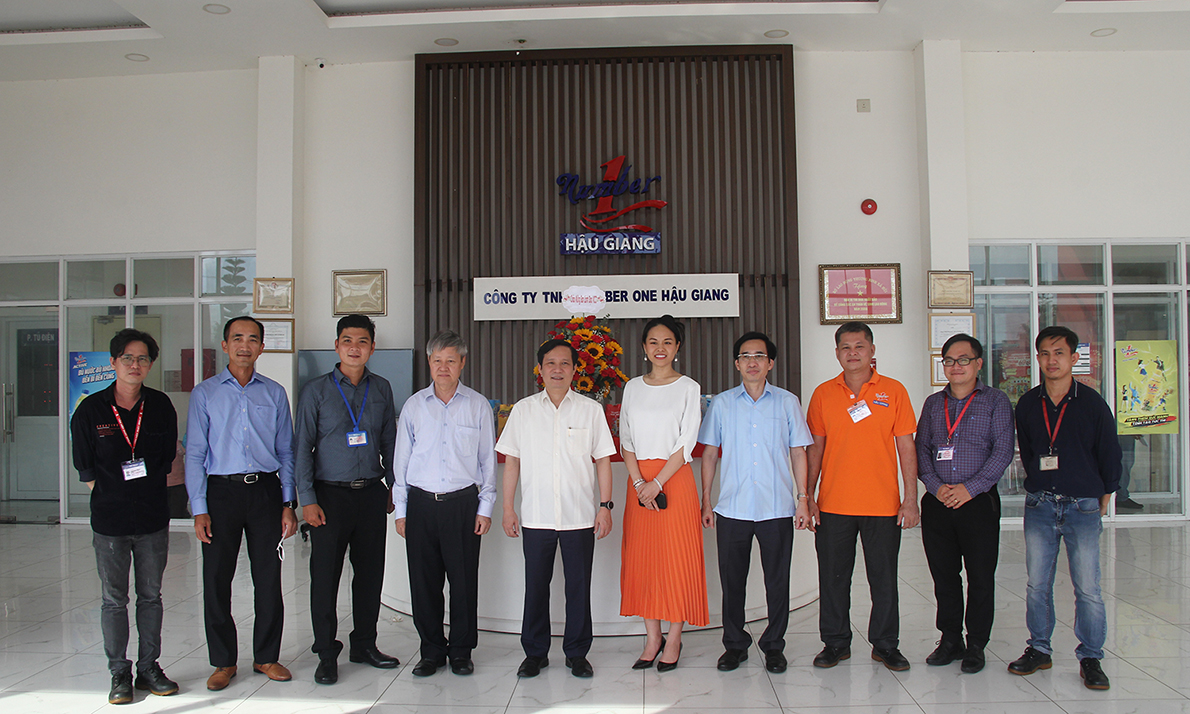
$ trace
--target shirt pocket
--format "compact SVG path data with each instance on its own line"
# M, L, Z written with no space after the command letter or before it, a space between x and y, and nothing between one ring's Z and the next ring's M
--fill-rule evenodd
M566 433L566 438L567 448L570 453L578 455L589 455L591 450L590 447L590 429L584 428L567 428Z
M478 426L456 424L454 430L454 443L457 450L460 455L466 455L475 453L478 445L480 430Z

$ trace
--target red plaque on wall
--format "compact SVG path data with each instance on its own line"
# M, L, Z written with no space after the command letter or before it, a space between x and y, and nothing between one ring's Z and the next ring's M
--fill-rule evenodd
M855 264L851 265L819 265L820 324L839 324L855 320L871 323L902 323L901 307L900 264Z

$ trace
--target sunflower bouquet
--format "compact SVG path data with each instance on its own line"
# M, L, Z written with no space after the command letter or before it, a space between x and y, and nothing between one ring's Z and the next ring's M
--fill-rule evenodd
M624 386L628 378L620 368L623 351L621 346L612 335L610 327L598 321L593 315L577 316L556 323L547 335L547 339L560 339L568 342L578 351L579 361L576 365L573 386L575 391L599 400L607 398L612 389ZM539 387L544 385L539 366L534 366L534 374Z

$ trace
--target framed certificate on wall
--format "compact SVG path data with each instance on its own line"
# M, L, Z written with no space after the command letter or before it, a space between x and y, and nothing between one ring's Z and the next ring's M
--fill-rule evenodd
M902 323L900 271L900 264L853 264L849 265L819 265L820 324L840 324L855 320L871 323Z
M928 308L957 309L972 309L974 305L974 286L973 271L928 271Z
M975 330L975 313L933 313L929 315L930 350L941 350L948 339L957 334L966 334L974 336Z

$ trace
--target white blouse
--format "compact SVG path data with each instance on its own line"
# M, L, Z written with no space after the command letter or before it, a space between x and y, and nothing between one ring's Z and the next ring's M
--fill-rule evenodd
M635 453L637 459L667 459L680 449L686 462L690 462L697 439L701 418L700 385L688 376L683 376L668 385L658 386L647 385L642 377L632 378L625 387L620 415L620 436L622 449Z

